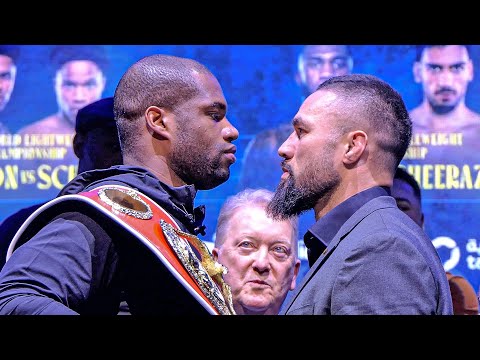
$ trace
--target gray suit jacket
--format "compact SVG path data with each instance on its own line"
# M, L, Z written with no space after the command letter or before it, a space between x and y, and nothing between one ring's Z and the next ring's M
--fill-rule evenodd
M294 315L343 314L453 314L452 302L447 278L438 254L431 241L420 227L398 208L393 197L381 196L366 203L347 220L322 254L307 273L283 308L281 314Z

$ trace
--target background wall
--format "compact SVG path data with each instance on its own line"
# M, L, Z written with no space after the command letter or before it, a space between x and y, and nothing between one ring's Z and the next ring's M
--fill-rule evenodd
M296 57L301 45L106 45L111 64L107 72L107 84L104 96L113 96L116 85L125 70L134 62L144 56L156 53L163 53L193 58L207 65L219 79L229 106L228 117L240 132L240 138L236 141L238 161L242 158L246 144L258 132L281 122L289 122L300 105L300 94L294 79ZM424 189L424 204L426 219L425 229L434 242L447 270L464 275L478 291L480 284L480 229L478 222L480 211L479 189L480 185L480 153L474 149L464 149L474 154L470 158L474 188L452 195L441 189ZM17 82L10 102L0 116L0 120L6 123L12 131L16 131L23 126L57 111L52 75L48 70L49 45L21 45L21 56L18 63ZM414 47L409 45L354 45L352 49L354 61L354 72L377 75L388 82L402 94L409 110L421 102L421 87L413 82L412 67L415 55ZM22 185L19 173L14 172L15 161L5 156L0 157L0 221L20 208L49 199L55 196L59 189L53 185L41 191L36 182ZM207 235L203 240L211 241L218 212L226 196L236 192L240 166L240 161L233 165L231 179L214 190L199 192L196 203L207 205ZM480 113L480 81L475 80L470 85L467 95L467 105ZM472 56L476 73L480 75L480 46L473 46ZM9 188L7 177L17 177L18 185L15 189ZM306 270L306 261L303 262L302 276ZM301 255L307 255L302 247ZM9 146L0 146L1 151Z

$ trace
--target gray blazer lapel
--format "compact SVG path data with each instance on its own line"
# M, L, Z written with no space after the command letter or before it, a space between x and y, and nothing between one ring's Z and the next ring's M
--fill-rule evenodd
M322 253L309 270L304 276L300 284L296 288L294 293L285 307L285 311L287 311L298 296L299 294L313 276L327 259L337 246L342 238L337 235L328 246Z
M368 202L352 215L340 229L327 247L305 275L300 283L295 290L289 301L284 308L284 312L288 311L288 310L299 294L306 285L333 252L341 241L366 217L375 211L379 209L397 206L394 198L387 196L381 196Z

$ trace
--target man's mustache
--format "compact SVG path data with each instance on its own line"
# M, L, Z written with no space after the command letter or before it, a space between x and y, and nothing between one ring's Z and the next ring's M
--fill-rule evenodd
M451 93L456 94L456 90L450 87L441 87L441 88L435 91L435 95L438 95L444 93Z

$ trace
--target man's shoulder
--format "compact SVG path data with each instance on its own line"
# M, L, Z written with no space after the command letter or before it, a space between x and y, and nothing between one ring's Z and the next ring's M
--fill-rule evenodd
M473 287L468 281L467 279L460 275L447 272L446 273L451 293L455 311L455 314L478 314L479 308L478 296Z
M347 229L350 228L381 239L386 233L403 239L405 233L414 234L411 230L416 229L419 236L423 233L418 225L397 207L395 199L390 196L379 196L368 201L356 211L350 217L346 223Z
M410 116L415 116L419 114L420 113L424 112L422 104L420 104L415 107L411 108L408 112Z
M9 134L10 132L10 131L6 125L5 123L4 125L4 123L0 121L0 134Z
M476 125L477 127L480 126L480 113L468 108L467 107L468 113L466 117L468 117L469 121L467 124L468 125Z
M73 126L66 126L59 117L58 114L53 114L32 123L21 128L16 134L22 135L27 134L35 134L58 133L70 133L74 132Z
M411 120L414 125L414 126L418 126L421 127L425 126L429 117L428 113L422 105L419 105L409 111L409 115Z
M449 282L450 283L454 283L458 285L463 291L469 292L475 294L475 291L472 286L465 277L462 276L457 274L453 274L450 272L446 272L447 278Z

